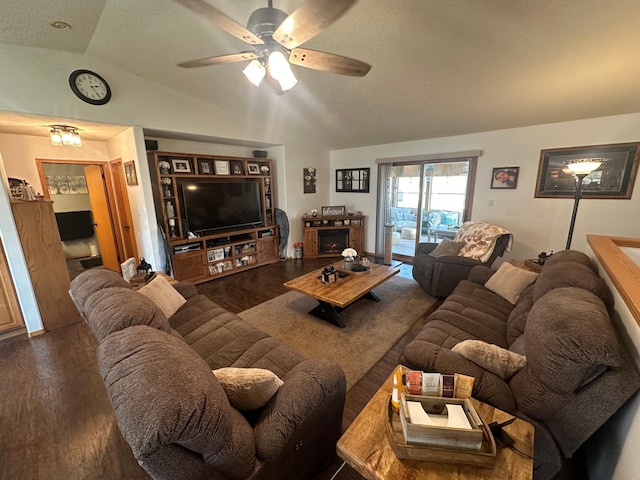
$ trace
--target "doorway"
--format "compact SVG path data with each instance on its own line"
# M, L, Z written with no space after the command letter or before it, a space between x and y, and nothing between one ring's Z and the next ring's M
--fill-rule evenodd
M457 159L412 161L379 165L379 175L385 179L386 187L382 192L383 198L379 204L378 219L380 231L385 224L392 224L392 259L411 263L418 244L425 242L439 243L445 238L454 239L461 224L470 218L471 213L477 156Z
M124 241L122 237L133 238L132 223L120 220L127 218L123 210L128 208L128 199L120 181L113 181L110 164L87 161L46 160L36 159L37 168L44 191L44 197L52 202L71 279L86 269L97 268L105 268L119 272L121 263L130 256L137 257L135 250L135 241Z

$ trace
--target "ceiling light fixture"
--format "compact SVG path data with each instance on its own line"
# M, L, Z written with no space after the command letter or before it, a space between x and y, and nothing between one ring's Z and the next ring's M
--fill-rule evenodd
M65 146L82 147L82 142L77 128L66 125L50 125L50 138L52 146Z
M63 30L66 29L71 29L71 25L65 22L61 21L50 21L48 24L54 28Z
M297 84L297 80L291 69L289 62L284 54L279 49L267 54L261 58L252 60L249 64L243 71L244 74L254 86L259 86L268 72L269 76L278 82L282 91L287 91ZM266 62L264 59L266 56Z

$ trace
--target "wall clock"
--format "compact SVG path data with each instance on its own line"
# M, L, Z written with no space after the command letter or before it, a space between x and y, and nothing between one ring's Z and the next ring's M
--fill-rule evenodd
M87 103L95 105L103 105L109 102L111 95L111 90L106 80L96 73L88 70L76 70L69 75L69 85L76 96Z

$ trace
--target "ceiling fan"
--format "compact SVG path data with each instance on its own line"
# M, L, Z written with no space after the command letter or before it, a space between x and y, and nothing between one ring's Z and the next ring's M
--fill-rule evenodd
M278 82L282 92L291 88L298 82L288 64L293 64L315 70L353 76L365 76L372 67L361 61L335 54L298 47L318 34L339 18L354 4L357 0L307 0L289 15L273 7L272 0L268 0L268 6L254 11L250 16L246 28L242 26L204 0L174 0L178 3L230 34L252 46L253 50L227 55L207 57L180 63L177 66L188 68L249 61L250 62L243 72L251 82L258 86L267 74Z

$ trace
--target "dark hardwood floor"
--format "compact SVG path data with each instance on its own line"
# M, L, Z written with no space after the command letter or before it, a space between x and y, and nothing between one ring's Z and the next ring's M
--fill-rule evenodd
M0 373L2 380L0 408L0 479L21 480L123 479L132 480L149 478L137 464L128 446L122 438L96 364L96 339L84 323L76 323L30 339L22 335L0 341ZM325 260L291 260L262 267L199 285L198 290L229 310L237 313L286 292L282 282L330 263ZM391 351L359 382L347 394L343 424L345 429L393 369L404 344L416 335L423 321L419 321ZM330 479L342 462L337 460L317 476L318 480ZM362 479L357 473L345 467L336 478L341 480ZM400 276L411 278L411 265L400 265Z

